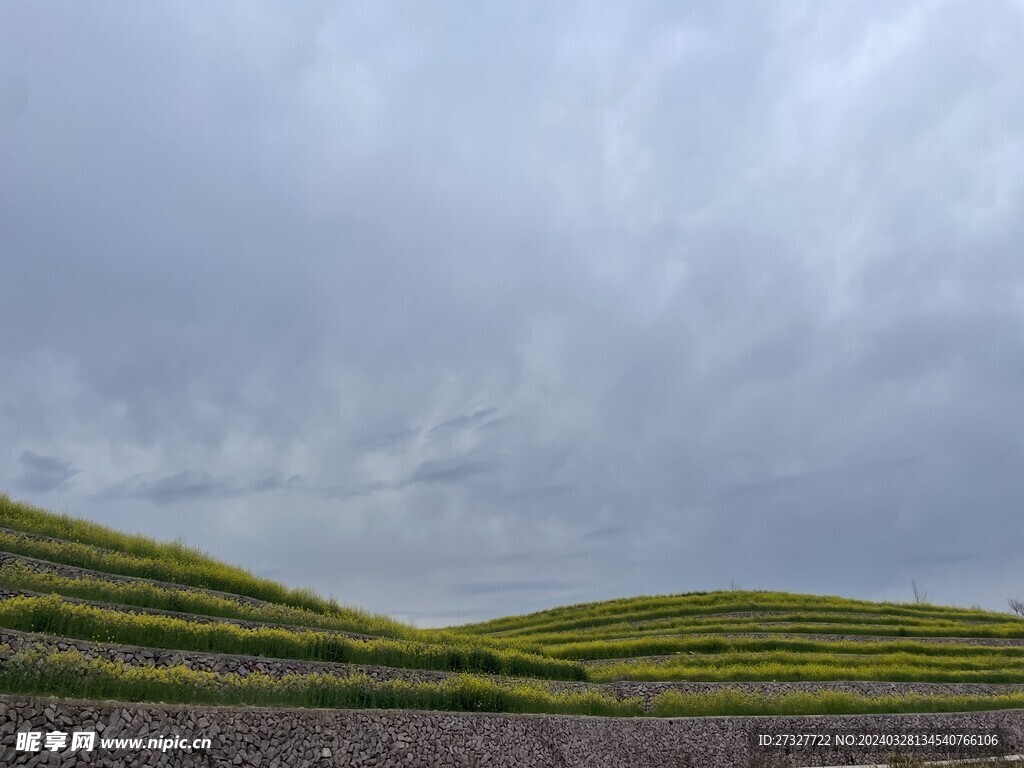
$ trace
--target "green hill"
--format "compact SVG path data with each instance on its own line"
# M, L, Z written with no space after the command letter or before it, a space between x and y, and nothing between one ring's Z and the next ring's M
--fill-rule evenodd
M290 588L212 558L179 542L163 543L48 511L0 495L0 692L127 700L272 706L385 707L638 716L966 711L1024 707L1024 620L1005 613L933 605L888 603L778 592L729 591L641 597L575 605L445 629L425 630L327 599L310 590Z

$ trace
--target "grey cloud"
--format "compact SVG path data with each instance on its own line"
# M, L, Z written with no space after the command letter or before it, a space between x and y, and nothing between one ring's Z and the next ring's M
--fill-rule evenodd
M45 474L63 474L68 470L69 464L60 460L55 457L40 455L30 451L25 451L21 454L20 461L28 470Z
M543 561L547 556L541 553L519 552L490 558L491 562L501 565L519 565Z
M406 617L410 620L423 619L421 618L432 619L438 614L435 609L428 610L396 608L394 612L396 616ZM480 613L480 608L466 609L450 610L445 612L445 616L456 621L461 618L467 619L465 623L472 623L472 619Z
M486 421L480 424L477 428L478 431L496 430L507 425L511 422L515 420L515 416L504 416Z
M197 473L182 471L172 475L151 480L145 480L138 476L126 480L102 490L97 496L101 500L124 498L146 500L162 505L185 501L192 501L203 498L224 498L232 493L226 481L212 477L207 473Z
M0 77L0 131L4 130L7 124L12 124L23 116L28 108L30 95L27 84L23 78L6 75Z
M594 553L585 550L559 549L556 553L542 551L528 552L519 552L496 556L489 556L485 558L480 558L482 562L502 566L515 566L531 564L543 565L550 562L555 556L561 561L586 560L592 557Z
M420 430L409 429L390 433L380 436L365 438L353 443L353 449L360 451L398 450L404 447L420 434Z
M586 540L607 539L622 537L628 530L623 526L615 526L608 526L583 533L582 539Z
M704 498L703 502L748 496L757 497L766 493L786 493L813 486L822 487L848 485L852 482L877 480L879 477L912 469L925 458L921 456L907 456L868 462L839 468L827 468L784 474L771 478L737 484L714 493Z
M1024 222L1024 59L1016 4L957 1L940 4L566 4L419 8L399 15L380 5L246 3L200 18L173 4L119 10L77 3L54 15L31 3L0 4L0 303L6 310L0 329L0 483L74 514L168 538L181 535L224 558L383 612L416 604L420 621L544 608L556 601L743 585L904 598L909 568L929 569L930 598L999 607L1022 569L1019 467L1024 463L1024 340L1021 336ZM514 583L517 564L542 587L472 595L454 588ZM52 464L19 461L26 445Z
M285 483L283 476L279 473L269 475L253 484L253 490L258 492L263 491L276 490L284 487Z
M379 492L393 490L402 487L403 483L393 483L381 481L377 481L349 486L337 486L309 487L305 489L314 494L330 499L347 500L372 495Z
M97 500L128 499L144 500L160 505L174 504L202 500L213 500L275 491L294 490L304 490L301 477L297 475L286 477L279 473L269 475L249 484L237 484L226 478L214 476L204 472L182 471L171 475L149 480L137 475L103 489L96 496Z
M507 495L506 498L510 501L531 503L563 497L571 493L576 489L572 486L559 484L553 484L535 488L528 488L516 491Z
M19 460L22 466L22 470L15 482L20 489L35 493L46 493L57 489L64 485L69 479L81 471L71 468L69 463L52 456L41 455L27 450L22 452Z
M455 586L454 591L460 594L473 595L496 594L519 592L543 592L556 593L570 591L578 588L580 584L573 582L550 580L523 580L515 581L484 583L463 584Z
M921 569L944 568L972 562L982 556L976 553L951 551L923 552L912 553L904 551L896 555L882 558L870 556L867 560L875 565L887 567L896 567L906 569Z
M468 414L457 416L440 423L428 430L428 437L435 438L447 434L479 425L497 412L497 408L493 407L481 409Z
M479 430L495 429L515 417L510 416L487 420L498 409L490 407L448 419L426 430L414 429L407 429L366 438L354 442L351 447L358 451L394 451L406 449L420 435L425 434L428 440L435 441L452 436L462 431L475 427Z
M294 489L302 489L303 479L300 475L293 475L286 477L281 473L277 472L269 475L255 482L250 487L250 491L258 493L266 491Z
M452 461L432 460L421 463L408 479L407 483L455 483L489 473L496 467L493 461L478 460L464 461L460 460Z

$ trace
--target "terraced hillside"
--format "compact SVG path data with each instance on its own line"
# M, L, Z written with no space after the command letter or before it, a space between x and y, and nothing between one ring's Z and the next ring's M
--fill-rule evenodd
M263 579L178 543L161 543L47 511L0 496L0 693L17 696L245 707L309 707L645 717L969 712L1024 709L1024 619L989 611L915 604L895 604L773 592L718 592L635 598L579 605L441 630L424 630Z

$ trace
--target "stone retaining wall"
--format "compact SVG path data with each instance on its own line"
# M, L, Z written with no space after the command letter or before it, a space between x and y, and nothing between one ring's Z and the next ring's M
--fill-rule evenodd
M244 676L257 672L272 675L326 673L345 677L362 674L378 681L399 679L414 682L439 682L451 674L439 671L285 659L152 648L93 642L0 628L0 665L11 652L30 647L46 651L77 650L90 659L101 659L128 664L165 667L180 664L192 669L223 674L234 673ZM841 691L873 696L887 696L905 694L991 695L1024 691L1024 684L1003 685L976 683L931 683L855 681L797 682L634 682L594 683L529 679L521 682L544 685L555 691L583 691L592 690L622 698L640 697L647 708L659 694L671 689L684 693L712 693L727 689L772 696L795 692Z
M449 677L449 673L439 671L286 659L133 646L96 642L0 628L0 666L13 652L31 648L47 652L77 650L89 659L101 659L130 665L164 667L182 665L191 669L222 674L235 673L243 677L258 672L278 677L290 674L304 674L323 673L347 676L363 674L380 681L399 679L416 682L437 682Z
M757 747L757 735L809 734L873 734L906 735L927 733L995 735L1001 741L996 755L1024 751L1024 711L937 715L636 719L356 710L249 709L93 702L0 695L0 764L7 766L91 766L95 768L185 767L196 768L336 768L343 767L410 768L548 768L746 768L755 758L784 757L791 766L834 765L887 761L894 749L838 747L782 750ZM121 750L102 749L32 753L15 751L16 731L59 732L96 730L101 738L125 737L210 738L211 748L197 751ZM983 749L915 748L912 753L928 760L982 755Z

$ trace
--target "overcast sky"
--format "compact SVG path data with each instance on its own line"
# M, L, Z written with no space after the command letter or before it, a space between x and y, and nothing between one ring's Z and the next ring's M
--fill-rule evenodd
M1005 598L1024 593L1024 2L557 3L46 3L6 0L0 12L0 485L16 498L160 538L177 537L255 572L425 625L461 622L585 600L739 586L909 601L913 578L938 602L1005 609Z

